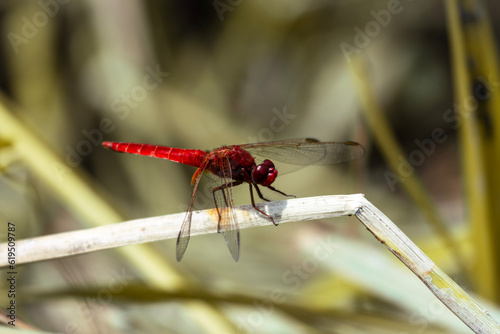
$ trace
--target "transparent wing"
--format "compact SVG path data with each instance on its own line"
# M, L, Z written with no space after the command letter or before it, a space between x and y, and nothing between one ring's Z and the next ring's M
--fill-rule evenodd
M192 181L192 194L191 198L190 203L187 210L186 215L180 229L177 240L176 245L176 258L178 262L180 262L187 248L189 242L190 236L191 221L192 217L193 208L199 183L207 164L206 163L198 168L193 176Z
M186 216L182 224L181 229L178 236L176 246L176 258L178 262L180 262L187 248L190 237L190 232L192 213L192 207L186 214Z
M233 185L240 184L232 180L231 169L229 159L225 156L220 156L217 160L220 172L220 177L212 174L207 174L208 178L211 179L215 190L213 193L214 197L215 206L219 213L218 232L222 234L225 240L227 246L234 260L237 261L239 257L240 241L240 237L239 230L235 216L232 189Z
M364 154L364 148L359 144L351 141L341 142L321 142L315 139L309 138L304 138L300 139L296 139L263 143L245 144L239 146L250 153L256 160L257 165L266 158L274 162L280 175L295 171L304 167L312 165L329 165L343 163L361 158Z

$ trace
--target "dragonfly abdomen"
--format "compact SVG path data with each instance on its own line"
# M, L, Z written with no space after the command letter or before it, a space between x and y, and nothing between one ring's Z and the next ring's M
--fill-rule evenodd
M184 149L162 146L145 144L129 143L107 142L103 142L102 145L112 150L119 152L148 156L165 159L176 162L196 167L199 167L207 153L201 150Z

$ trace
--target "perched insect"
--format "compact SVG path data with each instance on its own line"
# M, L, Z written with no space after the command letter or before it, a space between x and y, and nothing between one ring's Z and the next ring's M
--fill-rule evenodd
M163 146L131 143L103 142L103 146L115 151L135 154L165 159L192 166L197 168L192 178L191 183L193 187L191 199L186 216L183 222L178 236L176 249L177 261L182 259L189 241L193 207L201 176L208 173L215 186L212 191L214 202L219 216L218 225L218 232L222 233L233 257L236 262L239 256L240 242L238 225L234 216L232 188L243 183L249 183L252 207L277 225L272 217L256 207L254 199L253 188L261 200L270 201L262 195L259 185L285 196L290 196L272 186L278 175L278 170L281 170L280 175L294 171L310 165L326 165L342 163L361 158L364 154L364 149L360 144L348 141L344 142L320 142L314 139L306 138L271 142L225 146L209 151L190 149L182 149Z

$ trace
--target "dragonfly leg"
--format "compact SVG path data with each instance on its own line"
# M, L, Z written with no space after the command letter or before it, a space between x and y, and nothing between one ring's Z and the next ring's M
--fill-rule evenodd
M265 201L269 202L272 201L264 197L263 196L261 192L259 186L258 188L257 184L253 184L255 187L259 197L260 198Z
M274 225L278 226L278 225L274 220L272 217L256 207L254 199L253 193L252 183L249 183L250 187L251 201L253 208L259 212L263 215L269 218ZM264 198L261 193L260 190L256 184L253 184L254 185L259 196L262 199L269 202L270 200Z
M234 181L228 184L224 184L218 187L212 189L212 193L215 206L216 209L218 214L218 221L217 232L220 233L220 230L221 213L219 209L215 195L216 191L222 191L222 193L226 207L229 207L224 189L234 186L236 186L242 183L242 181Z
M267 186L267 188L271 189L271 190L276 192L287 197L291 197L296 198L296 196L294 195L290 195L286 194L283 192L271 186Z

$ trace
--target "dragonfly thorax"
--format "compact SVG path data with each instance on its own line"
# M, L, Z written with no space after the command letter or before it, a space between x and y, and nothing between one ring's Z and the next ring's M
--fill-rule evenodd
M266 159L263 163L258 165L253 169L252 174L252 179L256 184L260 184L264 186L268 186L272 184L278 175L278 171L276 170L274 165L272 161Z

